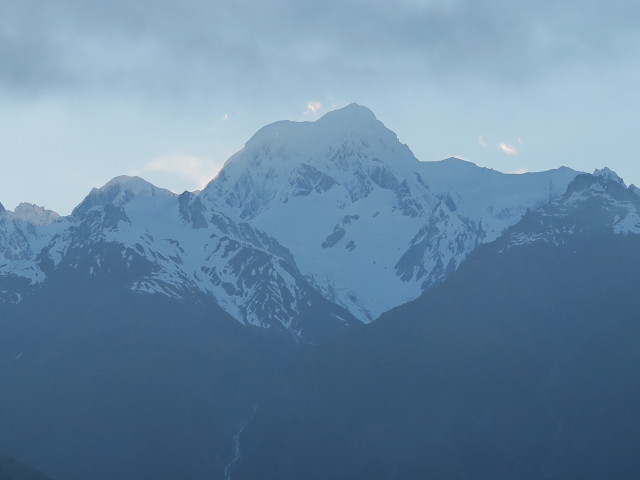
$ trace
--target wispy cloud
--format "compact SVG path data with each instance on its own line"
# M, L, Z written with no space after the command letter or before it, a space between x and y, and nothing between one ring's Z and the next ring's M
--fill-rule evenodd
M318 101L309 101L307 104L306 109L305 107L304 115L317 115L322 108L322 103Z
M517 150L514 146L506 144L507 143L499 143L498 146L505 154L512 155L516 155L518 154Z
M145 164L139 173L152 172L167 174L179 177L189 183L192 188L197 189L201 189L205 187L207 183L215 177L221 169L222 165L209 159L193 155L185 154L172 154L159 157Z
M489 146L488 145L485 141L482 135L479 135L478 138L478 142L481 146L485 148Z

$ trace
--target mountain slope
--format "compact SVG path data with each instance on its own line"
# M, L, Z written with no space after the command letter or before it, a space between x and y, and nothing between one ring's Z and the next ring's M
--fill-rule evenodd
M640 398L638 356L640 299L634 291L640 280L640 235L631 231L616 233L623 207L633 219L638 212L636 191L604 177L585 175L576 178L563 198L526 216L497 241L478 248L453 276L415 301L389 312L372 325L320 347L290 374L276 395L263 403L241 437L241 458L233 475L234 480L281 478L387 479L392 478L561 479L638 478L640 465L633 447L640 441L640 417L636 407ZM545 238L550 226L562 232L552 241L513 242L522 236ZM562 210L562 220L550 215Z

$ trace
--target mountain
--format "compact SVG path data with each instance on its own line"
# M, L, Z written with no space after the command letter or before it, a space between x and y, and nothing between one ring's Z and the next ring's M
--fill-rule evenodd
M44 226L54 224L60 217L60 215L54 211L48 210L43 207L28 203L21 203L13 210L13 216L14 218L26 221L38 226Z
M297 325L285 325L269 314L282 304L268 301L288 292L276 283L284 277L296 289L295 265L282 247L249 227L225 221L224 216L206 215L207 227L194 228L187 194L181 198L135 178L120 177L98 189L94 189L71 215L47 227L13 219L4 228L20 226L38 238L46 231L50 239L40 250L22 260L38 273L31 282L21 271L0 277L2 290L17 289L15 300L0 302L0 449L62 479L223 478L226 465L234 459L234 436L252 414L256 402L304 344L328 334L332 327L341 329L350 314L340 311L341 319L332 323L331 311L323 310L326 300L305 290L300 293L304 305L296 306ZM258 298L244 307L248 313L252 307L264 314L255 324L227 313L226 305L202 287L215 288L214 273L225 273L246 290L257 273L266 273ZM322 328L314 326L319 318Z
M128 203L136 197L156 197L162 199L169 199L177 196L168 190L156 187L140 177L120 176L113 179L100 188L94 188L81 203L72 211L72 216L79 218L85 217L92 208L102 206L107 206L120 207Z
M93 282L97 277L108 276L139 294L156 294L183 299L210 297L241 323L270 328L284 328L297 337L313 341L332 331L358 322L348 311L329 302L311 287L298 270L291 254L275 240L244 222L235 223L222 213L200 210L198 196L188 193L178 196L135 177L118 177L99 189L94 189L64 222L57 222L55 235L31 223L15 220L5 226L5 231L22 233L19 227L26 229L25 239L43 238L49 243L40 242L37 249L27 242L12 242L24 247L19 258L25 266L18 272L15 262L7 266L17 276L31 274L30 280L35 287L55 277L57 270L65 270L87 282Z
M418 296L425 290L443 280L478 245L496 238L507 227L518 221L525 212L561 195L577 172L565 168L538 174L506 175L456 159L439 162L419 162L405 145L365 107L353 104L332 112L315 122L278 122L263 128L237 154L230 158L218 176L201 192L202 203L210 208L226 212L230 217L246 221L276 238L291 251L301 271L326 298L344 307L362 321L369 322L385 311Z
M532 174L507 175L456 159L422 163L366 108L353 103L314 122L277 122L258 131L201 193L174 194L136 177L121 176L90 192L70 216L62 218L41 208L21 206L14 212L0 212L0 250L7 261L0 266L1 299L12 302L21 301L28 292L40 287L56 269L71 266L88 281L116 267L126 270L135 262L141 267L126 279L127 287L140 294L163 295L178 298L209 297L243 324L288 330L298 340L314 342L359 322L368 323L385 311L419 296L422 292L444 280L479 245L494 239L529 210L560 196L577 173L567 168ZM109 245L110 261L105 263L103 251Z
M46 226L5 216L0 230L11 243L3 252L13 254L17 240L26 239L23 257L6 261L0 276L0 411L0 449L63 479L224 478L225 467L235 458L234 437L252 414L255 404L301 349L359 323L349 312L327 301L299 274L291 254L275 240L245 223L231 221L222 213L200 210L197 195L187 193L178 196L136 178L120 177L91 192L71 215Z
M403 373L372 358L380 344L348 343L380 331L392 342L409 329L393 312L365 327L382 313L429 292L445 288L469 255L480 255L488 241L504 239L502 250L520 250L514 225L525 225L540 208L555 208L575 197L564 194L586 178L567 168L525 175L506 175L457 159L422 163L368 109L354 104L311 122L279 122L261 129L202 192L175 194L136 177L118 176L102 187L93 189L68 217L59 217L41 208L24 206L0 213L0 449L58 477L67 479L228 478L255 470L250 439L257 436L274 391L290 370L304 372L307 354L315 358L332 345L349 345L357 359L335 349L335 363L346 374L368 371L368 363L381 369L381 382L390 371L401 380ZM330 398L333 383L307 403L320 409L299 422L300 427L322 417L319 399ZM330 380L334 370L314 370L305 381ZM307 406L292 404L285 391L281 406L291 408L292 419ZM622 193L617 208L633 206ZM285 418L273 433L292 427ZM362 379L347 377L343 380L357 387ZM597 181L614 181L613 174L605 173ZM287 438L263 446L289 445ZM313 435L295 447L304 450ZM397 320L397 332L388 326Z
M640 208L638 192L611 175L578 175L561 198L529 213L500 238L475 250L454 274L416 300L388 312L371 325L320 346L288 374L274 394L263 401L240 438L240 458L233 472L234 480L282 478L388 479L392 478L561 479L638 478L640 466L634 447L640 440L638 343L640 339L640 299L634 290L640 281L640 230L636 219Z

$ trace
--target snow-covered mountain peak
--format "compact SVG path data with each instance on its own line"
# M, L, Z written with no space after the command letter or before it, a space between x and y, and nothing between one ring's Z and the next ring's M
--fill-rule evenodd
M614 201L635 201L638 197L635 187L627 187L622 179L612 171L606 168L593 175L585 174L578 175L569 185L565 196L568 202L575 202L595 196L602 197L606 197Z
M345 107L331 111L322 116L318 121L320 123L336 123L341 124L342 127L347 128L350 126L358 126L361 128L367 126L371 127L378 123L380 123L373 112L367 107L355 103L351 103Z
M32 261L34 257L44 246L56 232L64 228L62 222L58 223L60 216L56 213L38 206L22 202L13 212L2 207L0 211L0 277L13 274L34 280L40 276L39 270ZM9 263L2 261L7 259Z
M398 154L403 154L413 159L413 155L407 146L399 143L397 135L378 120L372 111L366 107L353 103L345 107L327 113L314 123L317 138L330 140L334 144L338 143L347 144L351 142L359 149L365 147L375 154L375 149L386 150L397 150Z
M245 156L246 152L259 153L268 151L282 154L280 160L286 160L290 162L296 158L295 153L308 152L307 160L325 154L327 149L345 147L358 151L368 150L372 153L380 153L376 150L396 149L403 150L404 154L412 155L406 146L399 144L397 135L376 118L372 111L365 107L353 103L345 107L329 112L316 121L310 122L279 121L266 126L259 130L246 144L244 149L245 155L233 156L226 164L232 164L236 163Z
M207 228L209 212L222 212L235 222L246 222L275 238L290 251L301 271L326 298L349 310L361 320L370 321L386 310L418 296L423 290L441 281L478 245L495 239L520 219L525 212L562 195L577 172L567 169L521 175L507 175L454 157L440 162L420 162L370 110L357 104L351 105L329 113L314 122L276 122L258 131L242 150L229 159L220 173L203 191L197 199L185 196L181 204L182 217L196 229Z
M118 207L127 203L136 197L153 197L172 198L178 196L174 193L165 189L159 188L139 177L135 176L118 176L111 180L102 187L92 189L85 199L73 210L72 215L75 217L82 217L91 209L97 206L109 204Z
M111 190L118 186L123 191L128 191L136 195L149 196L156 196L173 197L177 195L172 192L157 187L138 176L132 176L122 175L114 178L108 182L102 187L99 190L103 192Z
M60 217L60 215L54 211L48 210L41 206L22 202L13 211L12 217L21 220L29 222L35 225L42 226L49 225L57 221Z
M441 160L439 161L445 164L452 164L467 165L471 168L476 167L478 167L475 163L453 156Z
M601 177L618 183L625 186L625 184L621 177L618 174L607 167L600 169L595 169L593 175Z
M408 195L418 183L415 174L417 161L407 146L400 143L396 135L377 120L370 110L355 103L330 113L314 122L276 122L261 129L246 143L245 148L229 159L218 176L203 191L202 200L219 208L228 209L240 218L247 220L255 217L275 204L284 204L297 197L324 196L333 205L345 206L368 196L378 189L391 190L400 198ZM417 189L425 190L424 184Z

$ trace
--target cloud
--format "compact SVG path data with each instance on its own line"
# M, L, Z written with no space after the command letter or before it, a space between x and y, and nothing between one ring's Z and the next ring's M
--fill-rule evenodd
M309 101L303 113L305 115L317 115L322 108L322 103L318 101Z
M489 146L488 145L485 141L482 135L481 135L479 136L478 137L478 142L481 146L485 148Z
M198 156L185 154L172 154L159 157L151 161L144 165L140 173L151 172L167 174L179 177L187 181L192 189L201 189L218 174L222 166L222 164Z
M125 91L156 99L159 93L194 94L234 91L269 96L301 93L309 86L340 89L346 82L375 82L388 87L389 79L442 79L487 78L495 82L528 82L552 72L580 65L596 70L615 61L624 66L632 58L640 35L636 22L640 8L633 0L583 0L577 13L574 3L549 0L510 3L503 0L450 0L385 2L381 0L325 0L322 10L309 0L238 1L156 0L93 2L89 8L85 0L61 0L54 2L23 0L16 2L0 2L0 90L74 93L85 90L116 94Z
M518 154L517 149L513 146L509 145L505 143L499 143L498 146L505 154L512 155L516 155Z
M515 174L522 174L529 173L530 171L526 169L522 168L518 169L508 173Z

